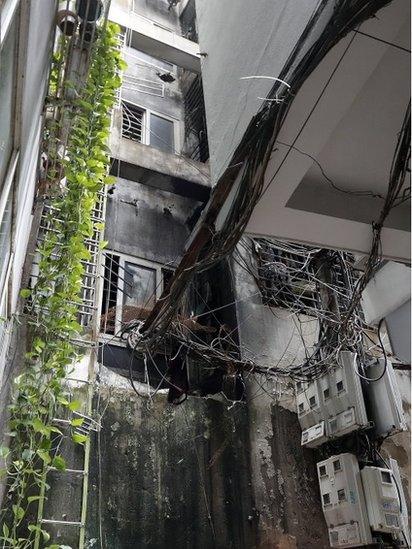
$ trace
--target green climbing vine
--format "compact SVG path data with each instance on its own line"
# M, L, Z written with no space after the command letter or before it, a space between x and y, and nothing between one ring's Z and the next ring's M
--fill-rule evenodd
M61 545L50 544L49 534L32 518L47 488L44 472L48 465L64 471L66 462L53 443L54 437L63 435L52 421L57 408L61 406L75 411L77 403L69 401L65 379L81 353L73 341L83 330L78 322L78 306L83 276L85 272L84 264L91 256L84 241L103 228L92 220L92 212L104 184L110 183L110 179L107 175L109 161L107 143L110 127L110 116L120 82L119 72L123 67L117 38L120 28L110 23L100 29L91 53L88 78L80 93L73 93L60 120L60 134L69 117L70 126L65 157L59 159L59 169L66 179L65 188L49 199L52 208L46 221L53 227L46 235L38 250L39 262L39 274L34 288L22 290L22 298L27 298L28 322L30 341L22 373L15 379L10 414L10 448L1 447L1 455L6 463L7 492L4 501L1 537L3 547L26 549L33 547L35 537L41 535L43 548L56 549ZM61 101L58 96L59 81L64 60L62 47L54 56L48 102ZM49 141L59 134L52 125L46 130ZM72 432L73 441L80 444L85 443L86 437ZM56 142L47 144L50 151L59 150ZM49 177L56 179L57 173L49 170ZM80 419L73 419L73 426L79 425Z

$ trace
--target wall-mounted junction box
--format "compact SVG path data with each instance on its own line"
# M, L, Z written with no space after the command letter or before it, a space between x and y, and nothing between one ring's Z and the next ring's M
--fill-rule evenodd
M322 506L328 529L331 547L345 548L362 546L372 543L372 538L368 518L358 462L355 456L347 452L330 458L317 464L317 468Z
M400 500L401 522L402 531L394 535L398 542L401 547L408 547L410 544L410 539L409 522L408 509L404 490L403 489L400 473L398 464L396 460L392 458L389 458L389 465L392 471L393 477L396 484L399 490Z
M399 547L408 547L409 533L407 507L398 467L396 460L390 459L388 464L390 468L367 466L360 471L357 459L353 454L346 453L334 456L317 464L321 502L329 533L331 547L357 547L369 544L381 533L390 534Z
M317 379L309 383L300 382L296 383L298 417L302 430L302 444L311 447L316 447L328 440L341 436L368 425L368 421L360 379L355 373L356 363L356 354L346 351L341 351L339 358L339 363L329 368L327 372Z
M370 416L374 423L377 436L386 436L407 429L405 417L403 412L401 396L398 387L394 370L390 361L387 361L385 375L379 380L369 382L365 389L367 397ZM367 378L376 379L382 374L385 367L385 359L380 359L373 365L368 367L366 371Z
M397 462L391 459L391 468L383 468L367 466L362 469L361 474L370 526L373 531L394 534L402 543L402 530L408 526L404 524L404 517L406 509L403 509L404 498L403 489L399 479L397 479L394 472L395 467L398 473ZM406 532L405 537L409 534Z

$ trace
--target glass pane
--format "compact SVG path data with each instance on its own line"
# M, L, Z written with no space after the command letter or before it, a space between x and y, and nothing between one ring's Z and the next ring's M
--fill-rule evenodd
M142 318L144 315L140 309L152 309L156 300L156 270L125 262L124 281L123 304L123 312L122 316L123 322L128 322L136 318Z
M14 21L10 28L0 53L0 190L3 186L6 171L12 149L13 137L12 127L13 117L13 78L14 58L16 35L16 22Z
M150 116L150 145L159 149L165 152L172 153L174 152L174 125L172 121L168 120L156 115L152 114Z
M7 264L10 252L11 238L12 214L12 199L13 193L10 191L3 216L0 226L0 282L3 278L4 272L7 267Z

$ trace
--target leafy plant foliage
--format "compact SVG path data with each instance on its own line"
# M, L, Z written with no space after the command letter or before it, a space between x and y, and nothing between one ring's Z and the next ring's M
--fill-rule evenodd
M69 401L65 380L73 364L79 357L80 351L73 341L82 332L77 317L85 261L91 258L84 240L92 237L94 231L100 229L92 219L92 212L103 186L111 181L107 175L109 162L107 144L110 128L111 112L120 82L119 72L123 68L117 38L119 27L110 23L100 29L91 53L88 78L82 89L60 108L60 123L53 122L47 129L48 151L57 151L62 128L69 126L65 156L59 159L59 168L66 179L65 189L49 199L59 217L50 215L49 221L54 229L48 232L39 249L39 275L34 289L21 290L21 296L28 299L30 343L22 373L15 379L13 400L10 409L10 448L1 448L1 456L8 466L4 473L8 481L1 535L4 547L27 549L33 547L35 538L40 535L45 547L49 541L49 534L38 524L31 524L30 520L48 488L44 472L49 467L65 470L65 459L56 452L52 442L53 438L62 434L52 421L59 406L73 411L77 404ZM48 102L61 102L58 93L64 58L64 38L53 60ZM83 444L86 438L72 433L73 443ZM57 169L48 176L56 179ZM56 549L61 546L53 544L47 547Z

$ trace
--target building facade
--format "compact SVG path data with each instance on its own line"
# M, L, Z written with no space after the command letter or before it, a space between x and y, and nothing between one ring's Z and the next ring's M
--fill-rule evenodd
M283 77L329 25L335 2L316 3L263 2L254 10L244 2L189 0L113 0L104 4L106 19L119 25L119 48L126 63L113 112L108 145L112 180L93 213L105 234L95 237L79 310L83 355L68 372L67 387L75 406L57 417L56 452L64 457L65 467L46 466L49 489L30 518L49 534L51 547L134 549L138 548L275 549L376 546L407 547L410 488L410 356L406 326L410 313L409 268L405 254L407 199L394 213L384 235L384 263L369 282L348 326L343 322L365 268L370 217L377 212L373 197L362 196L353 217L349 215L353 197L322 196L315 209L314 170L319 163L332 171L333 182L347 178L355 194L370 176L368 164L355 182L327 147L347 146L346 127L365 102L373 83L359 78L378 78L388 63L397 67L398 88L393 111L384 113L398 130L403 116L404 84L404 6L396 0L382 3L381 23L359 20L357 30L348 29L299 90L295 105L284 116L278 140L294 146L290 170L300 168L300 176L288 174L298 188L292 196L289 186L259 203L233 239L218 239L233 219L233 204L247 209L249 194L241 202L249 143L263 105L279 103L289 84ZM35 196L40 177L42 119L58 6L48 0L21 2L9 0L2 4L0 96L2 100L0 156L2 234L4 263L2 279L4 402L8 401L9 382L22 368L22 354L30 344L22 328L13 331L13 318L24 310L18 291L28 283L38 232ZM294 138L298 123L324 96L318 97L324 83L337 73L336 60L351 42L365 40L367 54L352 75L355 51L347 68L357 86L341 93L347 103L322 105L332 127L324 129L321 116L309 130L321 160ZM374 514L380 495L366 488L385 480L387 510L384 528ZM380 152L387 161L394 127L386 127ZM266 166L266 178L274 177L278 157ZM63 6L79 16L82 1ZM361 162L351 148L345 162ZM72 436L84 437L84 444L72 445ZM270 141L272 125L260 133ZM274 220L288 218L281 231ZM274 81L284 85L271 96ZM342 211L331 211L338 197ZM373 24L381 24L382 36L375 33ZM174 319L162 325L171 309ZM309 36L301 52L295 48ZM302 220L294 226L288 215ZM328 143L314 142L328 135ZM272 143L275 152L283 145Z

